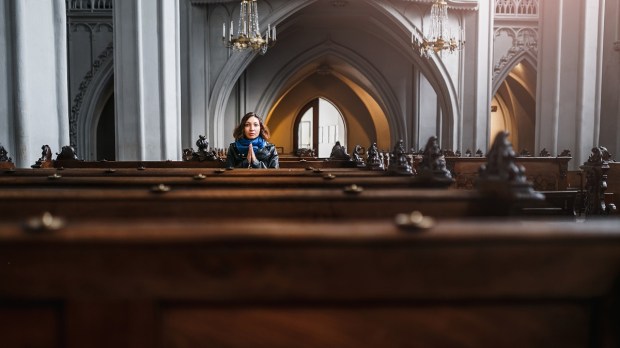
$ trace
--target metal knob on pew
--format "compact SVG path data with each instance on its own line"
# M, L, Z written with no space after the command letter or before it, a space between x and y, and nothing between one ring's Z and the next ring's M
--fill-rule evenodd
M323 176L323 178L326 180L332 180L336 178L336 176L335 175L331 173L328 173Z
M419 211L414 211L409 214L400 214L396 215L395 219L395 223L399 228L410 231L416 231L428 229L434 226L435 220L432 218L425 216Z
M155 186L154 185L151 189L151 192L156 193L165 193L170 191L171 190L170 186L168 186L164 184L160 184Z
M48 179L52 180L56 180L61 178L62 176L59 174L58 173L54 173L53 175L48 176Z
M194 176L193 179L196 180L203 180L207 177L206 176L202 174L198 174Z
M24 226L27 231L34 232L52 231L57 230L65 226L65 222L63 219L53 216L50 212L45 212L40 216L31 218L26 221Z
M344 189L344 192L348 194L352 194L356 195L361 193L362 191L363 193L363 188L355 184L351 184L353 185L346 186Z

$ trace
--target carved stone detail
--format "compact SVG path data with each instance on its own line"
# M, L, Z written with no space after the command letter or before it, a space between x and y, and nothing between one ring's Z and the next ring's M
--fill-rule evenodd
M388 169L390 172L401 175L414 175L415 171L412 167L410 163L408 162L403 140L401 138L395 145L392 152L389 156L390 159Z
M522 52L532 52L532 55L536 56L538 51L538 28L532 27L501 27L495 29L495 36L496 38L503 33L512 38L512 47L507 51L505 55L501 57L493 69L493 79L500 75L507 69L511 68L515 60Z
M605 192L607 188L607 172L609 169L609 162L612 157L605 147L600 146L592 148L591 154L586 162L579 167L586 173L586 178L584 204L584 210L586 215L606 215L615 212L617 208L614 203L605 203Z
M86 73L80 85L78 94L74 98L71 108L69 121L70 131L70 144L73 148L77 148L77 134L78 116L84 100L84 97L89 88L90 84L100 69L108 59L113 59L113 44L111 41L104 50L93 63L90 71Z
M198 151L194 151L193 148L185 149L183 151L182 157L184 161L218 161L222 159L217 155L217 151L213 149L209 150L209 142L207 138L203 135L199 135L199 137L195 144L198 148Z

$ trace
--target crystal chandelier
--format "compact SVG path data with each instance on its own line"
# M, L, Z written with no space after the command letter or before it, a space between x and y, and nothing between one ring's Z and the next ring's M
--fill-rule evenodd
M430 19L431 23L429 32L425 34L421 41L414 37L413 32L411 40L414 49L419 50L420 55L429 58L432 52L438 53L444 51L453 52L462 50L465 43L464 37L462 29L458 29L459 36L458 38L453 34L451 29L448 24L448 6L445 0L433 0Z
M242 0L240 6L240 11L238 27L236 36L233 35L234 30L233 21L231 21L227 36L226 23L223 24L223 35L222 39L226 47L238 51L250 49L261 54L265 54L268 48L274 45L276 40L276 28L269 25L264 37L260 34L257 5L257 0Z

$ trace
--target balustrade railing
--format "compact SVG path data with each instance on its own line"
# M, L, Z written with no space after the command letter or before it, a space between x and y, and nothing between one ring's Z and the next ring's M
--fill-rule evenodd
M113 9L113 0L66 0L66 7L67 11L95 12L100 11L109 11Z
M539 9L539 0L495 0L495 12L497 16L522 17L538 17Z

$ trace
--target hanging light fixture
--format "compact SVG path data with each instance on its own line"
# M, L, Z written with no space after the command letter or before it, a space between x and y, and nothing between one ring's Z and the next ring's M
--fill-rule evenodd
M413 33L411 38L414 49L419 50L420 55L429 58L432 52L438 53L444 51L453 52L462 50L465 43L463 31L460 27L458 30L458 39L453 33L448 24L448 6L445 0L433 0L430 19L430 30L426 33L421 41L414 37Z
M268 25L264 38L259 31L259 25L257 5L257 0L242 0L240 6L240 11L238 27L236 36L233 35L234 31L233 21L231 21L227 37L227 30L225 22L223 25L223 35L222 39L226 48L231 48L236 51L240 51L248 49L259 52L261 54L265 54L268 48L274 45L276 41L276 30L275 26Z

